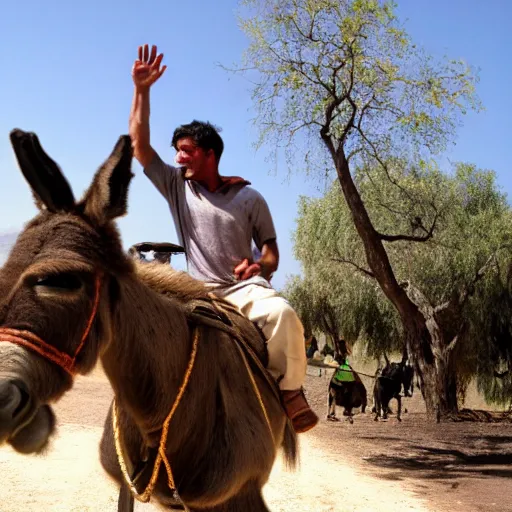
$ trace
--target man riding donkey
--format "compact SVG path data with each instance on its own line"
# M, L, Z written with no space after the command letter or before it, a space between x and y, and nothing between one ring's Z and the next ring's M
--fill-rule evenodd
M336 405L345 408L344 415L348 416L352 423L352 409L356 407L361 407L361 410L364 414L367 404L367 394L366 389L359 375L351 366L348 360L349 350L346 341L341 338L335 341L336 351L336 360L339 364L330 381L328 391L328 410L327 419L331 421L338 421L336 414Z
M188 271L192 276L206 283L216 295L230 302L261 329L266 339L269 359L268 370L278 382L286 412L298 433L307 431L317 424L318 418L308 405L302 389L306 368L304 330L299 318L287 301L272 288L269 281L278 266L279 254L273 221L266 201L244 178L219 175L219 163L223 149L223 140L211 124L197 121L178 127L173 133L172 144L177 152L176 159L179 168L164 163L150 144L150 88L164 73L166 66L162 66L163 53L158 55L156 46L139 47L139 54L131 72L135 87L129 127L135 157L144 168L144 172L167 201L174 221L180 242L185 248ZM252 239L261 253L261 257L254 262L251 249Z

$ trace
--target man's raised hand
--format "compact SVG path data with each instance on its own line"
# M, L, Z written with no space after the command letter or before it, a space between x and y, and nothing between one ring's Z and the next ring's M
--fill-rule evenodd
M167 66L161 66L163 54L157 54L157 46L153 45L150 52L149 49L149 45L147 44L138 47L138 58L134 63L132 70L132 77L135 87L139 89L148 89L160 78L165 71Z

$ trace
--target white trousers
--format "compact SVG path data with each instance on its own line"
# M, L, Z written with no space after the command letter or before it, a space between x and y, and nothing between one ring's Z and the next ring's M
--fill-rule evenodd
M280 296L277 291L270 287L259 284L247 284L244 286L233 290L227 289L220 293L215 291L220 296L239 308L244 315L261 329L266 339L269 359L268 370L279 383L280 390L293 390L300 389L303 383L306 372L307 362L306 358L304 332L302 324L296 313L287 300Z

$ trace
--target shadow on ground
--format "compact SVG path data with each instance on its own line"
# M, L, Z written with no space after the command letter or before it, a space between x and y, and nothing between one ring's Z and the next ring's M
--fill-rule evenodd
M450 442L445 442L446 447L420 445L399 437L380 437L380 441L388 444L386 453L376 454L364 458L365 462L378 468L393 470L392 472L378 472L382 479L395 480L405 478L417 478L443 480L449 480L464 477L491 477L512 478L512 436L495 436L491 435L483 436L472 435L466 437L467 448L449 448ZM389 451L390 445L394 445L393 454ZM372 439L366 436L361 439Z

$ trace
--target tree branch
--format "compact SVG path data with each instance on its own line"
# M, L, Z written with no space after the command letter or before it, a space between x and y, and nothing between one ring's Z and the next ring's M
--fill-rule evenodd
M347 157L347 163L349 163L354 156L355 158L355 156L363 151L363 148L359 147L350 152L348 156Z
M447 356L452 352L459 340L459 332L451 341L448 345L445 350L445 353Z
M474 295L475 287L476 283L484 276L486 272L491 266L496 257L498 251L497 251L490 255L485 263L476 273L474 277L470 283L464 287L457 300L458 307L462 307L466 303L470 296Z
M451 307L461 308L474 293L476 284L485 274L495 260L498 253L501 250L509 247L507 243L497 248L496 251L491 254L482 267L480 267L471 281L464 286L458 295L454 295L451 299L435 307L435 313L441 312Z
M342 151L346 140L346 138L352 128L355 126L354 123L357 111L357 106L355 102L351 96L354 85L355 60L352 46L350 46L349 49L351 59L350 80L350 84L347 91L348 92L344 95L350 104L352 111L350 118L345 127L339 139L339 143L338 147L337 152Z
M269 42L266 47L280 63L291 67L293 71L297 71L299 73L307 80L314 84L322 87L330 94L335 96L335 92L322 80L317 76L318 80L314 80L304 69L304 65L315 66L311 62L307 62L302 60L298 61L289 56L286 58L282 57L272 46Z
M309 122L305 122L296 126L293 128L289 127L289 135L288 139L289 143L290 143L297 132L304 128L310 127L314 125L321 126L323 126L318 122L313 120Z
M354 267L359 271L368 277L375 279L375 276L371 271L359 266L355 262L342 258L337 258L331 257L330 259L331 261L341 263L348 264Z
M406 189L397 183L391 176L389 172L388 168L386 164L379 155L374 143L368 138L362 129L361 126L362 117L360 117L358 125L354 127L363 139L370 147L372 151L372 155L382 168L385 172L388 179L391 183L404 193L404 194L411 202L415 202L413 198Z
M425 242L432 238L437 223L438 215L437 210L432 224L426 235L422 236L410 235L386 235L388 234L377 233L381 240L389 242L402 241L421 242Z
M343 97L334 99L328 104L325 110L325 121L320 131L320 134L322 139L326 145L332 157L333 161L336 161L336 150L332 141L329 135L329 131L333 116L333 114L337 106L339 106L345 98Z
M303 38L308 40L312 42L318 42L322 41L313 37L313 32L315 21L316 16L316 12L315 11L311 17L311 21L308 34L304 33L304 32L299 26L295 18L295 16L290 16L290 18L294 26L297 31Z
M346 62L341 63L338 67L333 69L333 99L327 106L325 110L325 122L320 132L321 137L328 148L334 161L336 161L339 151L342 150L346 137L350 130L354 125L355 116L357 111L357 105L350 96L354 83L354 62L352 49L350 49L352 59L352 63L350 75L351 77L349 86L346 92L341 96L336 96L336 82L337 72L345 66ZM351 118L347 123L339 140L338 148L335 148L334 144L330 136L329 132L336 108L344 102L347 98L351 106L352 110Z

